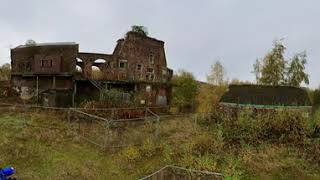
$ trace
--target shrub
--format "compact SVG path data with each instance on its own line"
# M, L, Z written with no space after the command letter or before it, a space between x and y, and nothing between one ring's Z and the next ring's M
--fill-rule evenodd
M174 153L173 149L169 144L165 143L163 143L162 145L161 143L162 154L164 161L165 162L167 163L165 164L171 164L174 157Z
M310 123L310 119L303 116L303 113L299 112L284 110L279 110L271 112L260 114L256 114L249 110L242 110L238 116L232 117L228 117L223 115L222 113L213 115L210 120L205 120L206 124L211 120L211 126L214 128L221 127L222 132L225 142L233 144L239 144L242 142L253 144L261 143L264 141L276 141L286 143L299 143L303 142L306 137L309 133L308 127Z
M312 134L310 134L314 137L320 137L320 108L316 110L313 116L312 120L309 125L310 130Z
M223 169L223 174L225 179L229 179L233 180L242 179L243 177L243 172L240 168L240 160L236 158L232 157L228 157L230 158L227 158L226 163Z
M192 146L192 150L193 154L200 155L204 155L208 153L211 154L216 154L220 153L224 145L224 141L222 131L220 130L218 130L215 134L211 135L206 133L199 135L201 136L196 137L194 141Z
M197 100L198 104L197 111L202 113L211 112L218 106L219 101L221 97L225 92L227 88L227 87L222 85L220 86L213 86L208 84L204 84L199 86L199 91L197 95Z
M157 144L156 144L149 138L147 139L143 142L141 149L140 147L140 152L141 156L146 157L151 157L156 154L157 150Z
M121 154L120 152L122 158L128 162L134 162L139 160L140 158L140 156L139 149L131 145L122 150Z
M179 71L177 75L175 75L172 79L172 83L174 84L173 95L172 100L174 105L178 107L180 112L188 112L193 110L195 102L196 102L196 98L198 87L197 83L192 73L182 70L180 71Z
M284 142L301 143L304 139L306 136L306 132L307 128L308 118L303 117L301 113L300 112L286 111L277 111L274 116L264 118L262 122L263 131L264 131L262 136L265 140L269 139L274 140L280 140L280 142Z
M196 169L210 171L214 172L217 171L217 162L215 158L211 155L210 156L207 152L206 154L203 154L203 155L196 158L195 159L195 166L194 168Z

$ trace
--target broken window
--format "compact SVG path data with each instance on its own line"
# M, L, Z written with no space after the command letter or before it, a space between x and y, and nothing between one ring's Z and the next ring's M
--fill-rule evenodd
M52 67L53 65L53 64L52 60L41 60L41 66L44 67Z
M143 70L142 69L142 64L137 64L137 68L135 68L139 71Z
M154 69L152 68L147 68L147 73L154 73Z
M119 68L123 69L127 68L127 60L120 60L119 63Z
M155 75L150 73L149 72L146 76L146 79L150 81L153 81L155 79Z
M154 70L153 68L147 68L147 70L146 79L152 81L155 79Z
M154 64L154 56L155 58L153 51L151 51L149 55L149 60L150 64Z

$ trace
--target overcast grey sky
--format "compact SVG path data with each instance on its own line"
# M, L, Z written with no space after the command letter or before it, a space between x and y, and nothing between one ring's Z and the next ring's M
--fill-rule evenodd
M37 42L51 42L70 41L79 43L81 51L108 53L112 53L118 38L122 38L131 25L135 24L147 26L150 36L165 41L166 54L169 66L175 70L183 68L194 73L198 79L205 80L211 64L218 58L226 68L228 79L253 80L252 65L256 59L264 56L271 47L275 39L285 38L284 42L287 47L286 57L290 57L295 53L306 50L308 57L307 71L310 75L310 87L318 87L320 83L320 20L320 0L314 0L190 0L113 0L24 0L1 0L0 9L0 64L11 61L9 48L24 44L27 39L33 39Z

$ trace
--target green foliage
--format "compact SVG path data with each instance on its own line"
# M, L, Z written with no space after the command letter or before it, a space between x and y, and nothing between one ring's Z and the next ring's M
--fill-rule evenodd
M196 103L196 98L198 87L197 83L192 73L182 70L180 70L177 75L173 76L172 83L174 84L173 99L173 104L180 108L181 109L190 107L194 107L195 101Z
M197 100L198 107L197 108L197 112L212 112L217 106L222 95L226 92L227 88L228 87L224 85L218 86L214 86L207 84L203 84L205 85L200 85L198 89Z
M192 152L197 155L202 156L200 155L211 154L220 153L223 149L224 143L223 132L218 130L215 134L212 135L207 133L203 133L196 138L195 139L193 144L192 145Z
M223 170L224 178L227 180L238 180L242 179L243 173L240 169L240 160L236 158L232 157L229 157L227 160L226 164Z
M249 110L242 110L238 116L223 116L223 113L218 113L212 117L212 122L217 122L218 126L223 129L223 136L227 142L232 143L240 143L242 142L248 144L259 144L263 142L271 142L275 141L285 143L299 144L303 143L307 136L310 136L314 134L315 128L311 128L313 122L302 112L289 111L285 110L279 110L267 113L260 113L256 114Z
M148 36L148 31L146 27L144 26L134 25L130 28L132 28L131 31L138 33L145 36Z
M0 80L8 80L10 79L11 69L11 65L8 63L3 64L0 68Z
M320 110L319 108L315 111L314 116L309 127L314 136L319 137L320 137Z
M304 53L297 54L295 55L290 63L290 66L288 67L287 74L287 85L299 87L302 81L303 82L306 84L309 84L309 81L308 74L304 72L305 68L305 64L307 63L306 57L306 52L302 52Z
M58 128L42 128L30 126L21 126L24 121L21 113L1 113L0 120L3 127L0 136L0 155L0 164L11 164L17 169L17 177L23 179L138 179L154 172L164 166L170 164L192 169L209 171L222 173L224 179L271 179L275 178L298 179L319 179L320 173L319 169L320 159L320 138L308 138L305 126L310 123L309 119L302 116L300 112L279 111L264 115L254 115L249 111L244 111L240 113L238 118L229 118L221 117L221 113L217 113L216 116L206 116L211 117L206 124L198 124L197 128L191 128L195 125L193 118L171 118L160 122L160 139L154 140L146 135L139 137L142 143L138 145L131 145L114 149L102 150L80 139L68 127L68 123L63 121L63 117L57 113L51 113L38 111L27 115L27 121L33 125L47 126L47 123L54 123ZM145 129L151 133L155 130L148 126L135 124L130 130L139 132ZM128 124L114 129L126 139L124 129ZM184 172L189 177L200 178L192 173ZM135 133L130 133L130 139L137 138ZM318 119L320 113L316 113L314 119ZM222 121L216 121L219 117Z
M123 158L124 159L128 162L132 162L137 161L141 158L139 151L137 148L131 145L129 146L124 149L123 150L121 154L121 155Z
M320 89L316 89L312 94L312 99L311 97L313 104L313 105L316 109L317 108L320 106Z
M144 141L140 149L140 153L142 157L146 157L149 158L155 155L157 151L157 145L149 138L148 138L145 140Z
M255 75L257 84L272 85L285 85L299 87L302 82L309 85L309 80L308 75L305 71L305 65L307 62L306 55L306 51L295 55L289 62L284 59L284 53L286 48L281 41L275 41L274 46L270 52L263 58L261 62L258 59L253 66L254 69L253 72Z
M104 93L103 94L103 98L104 100L108 105L112 107L116 107L122 105L126 105L130 104L132 99L132 95L128 93L126 93L116 89L105 89Z
M281 42L277 41L276 41L272 50L263 58L262 62L261 77L259 80L262 84L271 85L279 85L284 83L285 79L285 74L286 62L283 55L286 48L285 47Z

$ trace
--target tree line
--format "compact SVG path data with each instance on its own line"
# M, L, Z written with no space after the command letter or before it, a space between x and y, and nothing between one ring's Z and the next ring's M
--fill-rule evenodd
M279 85L299 87L303 84L308 85L309 83L309 76L306 71L305 67L307 63L307 55L306 51L294 54L293 57L286 59L285 56L286 48L282 41L275 41L272 47L263 58L257 59L253 65L253 69L252 73L254 74L256 81L255 83L247 81L243 81L236 79L232 79L230 82L226 77L226 70L222 63L219 60L212 64L205 83L198 82L192 73L185 70L181 70L176 73L173 78L174 91L173 92L173 104L179 107L179 111L184 107L188 107L187 109L197 110L201 112L208 112L218 104L220 98L227 89L228 84L249 84L268 85L275 86ZM320 90L313 90L307 89L313 102L320 104Z
M301 83L309 84L309 75L305 71L305 66L307 63L307 55L305 51L296 54L288 60L285 59L284 55L286 48L281 41L275 41L273 47L270 52L267 53L260 61L258 58L253 66L253 73L255 74L256 82L257 84L270 85L284 85L291 86L300 87Z

